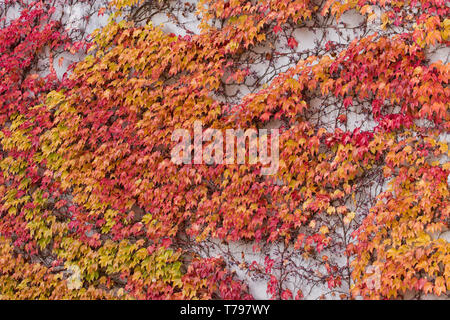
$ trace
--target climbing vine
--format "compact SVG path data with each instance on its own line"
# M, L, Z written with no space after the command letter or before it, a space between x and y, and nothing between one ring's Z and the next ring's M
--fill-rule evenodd
M437 52L448 53L449 9L444 1L316 1L306 0L232 1L201 0L197 2L117 0L105 4L86 0L81 22L109 13L108 23L88 37L82 29L67 29L62 8L76 1L56 0L51 4L46 1L7 1L1 6L0 53L0 294L2 298L165 299L252 299L251 281L265 281L270 299L298 299L313 297L315 289L322 288L318 298L419 298L428 294L447 296L450 289L448 147L449 115L448 62L430 58ZM268 176L261 174L262 164L176 164L171 161L172 135L177 128L193 129L194 121L201 121L205 129L276 128L280 130L278 172ZM54 65L64 51L84 56L59 79ZM9 9L20 7L20 17L7 21ZM317 35L310 47L302 43L307 32ZM357 22L349 27L346 16L357 15ZM157 25L157 18L165 17L165 24Z

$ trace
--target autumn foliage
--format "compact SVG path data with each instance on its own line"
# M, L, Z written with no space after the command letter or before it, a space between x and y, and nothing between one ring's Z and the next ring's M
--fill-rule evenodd
M248 279L266 281L268 296L274 299L299 299L311 296L312 288L323 286L321 298L419 298L429 294L446 297L450 293L449 196L449 63L429 58L437 51L447 54L450 29L449 8L443 0L380 1L370 0L349 1L273 0L268 1L202 0L195 4L173 1L114 0L104 6L89 0L82 1L91 12L83 17L87 22L108 10L112 15L107 25L90 36L68 30L60 10L72 0L30 1L8 0L0 9L0 297L11 299L252 299ZM171 161L172 133L177 128L191 129L198 119L207 127L219 129L276 127L280 129L280 157L278 173L268 176L261 175L261 164L177 165ZM86 55L63 77L57 77L54 65L63 51ZM321 31L324 36L308 49L303 49L298 29ZM184 34L175 34L151 22L155 14L165 14ZM190 31L182 15L198 16L198 32ZM21 6L20 17L6 21L8 6ZM341 22L349 13L360 17L354 29ZM340 41L324 40L327 30L334 30ZM349 42L341 32L342 25L353 33Z

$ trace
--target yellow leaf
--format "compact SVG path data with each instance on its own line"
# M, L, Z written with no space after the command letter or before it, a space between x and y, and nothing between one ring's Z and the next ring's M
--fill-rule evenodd
M329 231L329 230L327 226L322 226L319 231L320 231L320 233L324 234L324 235L330 232Z
M371 22L377 18L377 14L375 13L371 13L368 17L368 22Z
M356 213L352 211L353 212L350 212L345 216L343 220L346 225L350 224L350 223L354 218L356 214Z

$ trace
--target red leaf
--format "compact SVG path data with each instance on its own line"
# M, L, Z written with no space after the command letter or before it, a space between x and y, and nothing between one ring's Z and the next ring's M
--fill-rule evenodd
M273 30L275 34L276 34L282 31L282 29L279 25L275 25L277 26L274 26Z
M345 107L347 108L348 106L353 105L353 101L351 97L346 97L348 98L345 98L343 102L344 106Z
M292 37L288 39L288 46L293 49L297 47L298 45L298 43L295 38Z

